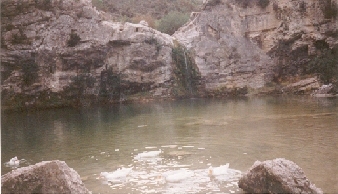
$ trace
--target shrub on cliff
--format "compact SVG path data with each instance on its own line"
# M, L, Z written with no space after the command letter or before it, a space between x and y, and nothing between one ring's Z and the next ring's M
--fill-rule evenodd
M67 45L70 47L74 47L80 43L81 39L78 35L79 34L77 34L72 30L71 34L69 35L70 37L68 41L67 40Z
M188 21L189 17L189 15L188 14L175 11L171 11L173 12L170 12L161 19L158 22L156 26L158 30L164 33L171 35Z
M131 17L131 22L134 23L138 23L143 20L147 22L149 27L154 28L155 28L155 20L150 14L147 14L143 15L138 15L132 18Z
M311 73L316 73L324 83L324 84L333 83L338 84L338 48L334 49L324 49L320 55L315 58L308 63L307 70Z
M107 7L102 0L92 0L92 5L96 7L97 9L105 11L109 11L107 9Z
M264 8L265 8L269 5L270 1L268 0L259 0L257 4L261 7Z
M266 8L270 3L270 0L235 0L235 2L243 8L252 7L255 5L256 5L262 8Z

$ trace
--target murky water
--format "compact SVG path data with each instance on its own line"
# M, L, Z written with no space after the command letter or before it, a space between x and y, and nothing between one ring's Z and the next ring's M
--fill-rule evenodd
M338 193L338 99L318 99L303 97L288 98L276 97L212 100L208 99L193 99L170 102L157 102L146 104L136 104L115 106L103 108L79 109L63 109L42 111L30 113L20 113L2 114L1 151L2 162L1 173L6 173L16 167L4 164L16 155L21 160L20 167L46 160L62 160L79 173L85 184L94 193L241 193L236 183L241 172L245 172L257 159L261 161L281 157L294 161L303 169L310 180L327 193ZM229 169L218 176L210 176L209 167L217 167L229 163Z

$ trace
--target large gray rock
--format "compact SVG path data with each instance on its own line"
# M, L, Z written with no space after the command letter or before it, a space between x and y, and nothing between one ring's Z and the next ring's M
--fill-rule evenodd
M308 180L303 171L298 165L291 161L281 158L276 158L278 159L263 161L265 162L256 161L246 174L241 177L238 184L240 188L247 192L252 193L288 193L319 194L324 193Z
M90 193L88 189L84 185L81 180L77 172L68 166L65 162L56 160L54 161L44 161L27 167L23 167L12 171L6 174L1 177L1 193L53 193L57 194L62 193L67 193L80 194Z

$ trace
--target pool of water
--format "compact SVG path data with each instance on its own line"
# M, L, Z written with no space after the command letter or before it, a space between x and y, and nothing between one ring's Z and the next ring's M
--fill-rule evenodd
M295 162L303 169L308 178L326 193L338 193L338 99L318 99L307 97L256 97L254 98L228 99L193 99L142 104L131 104L106 107L81 109L62 109L20 113L3 113L1 127L1 175L17 168L6 163L16 155L21 160L20 167L46 160L62 160L79 173L87 188L95 193L221 193L239 193L243 192L237 185L240 174L245 172L257 160L261 161L277 158L285 158ZM228 172L218 176L212 176L209 172L210 166L217 167L229 163ZM115 175L124 170L129 171L120 177Z

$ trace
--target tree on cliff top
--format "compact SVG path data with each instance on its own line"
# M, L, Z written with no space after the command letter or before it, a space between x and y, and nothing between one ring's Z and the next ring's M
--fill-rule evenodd
M189 16L188 14L175 11L171 11L173 12L170 12L166 15L160 20L159 20L157 25L157 29L162 32L171 35L189 20Z

